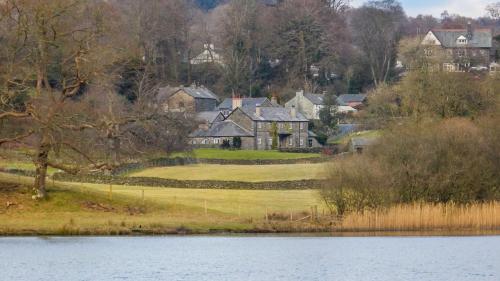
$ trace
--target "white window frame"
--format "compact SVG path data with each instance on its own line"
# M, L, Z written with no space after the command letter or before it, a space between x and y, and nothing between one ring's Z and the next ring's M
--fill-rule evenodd
M262 139L261 138L257 138L257 142L259 146L260 145L262 144Z
M258 129L262 129L262 123L261 122L257 122L257 125Z
M268 145L270 145L271 147L273 140L273 138L268 138Z
M301 130L305 129L304 128L304 123L301 122L300 125L299 125Z
M215 143L213 144L220 144L220 138L214 138L213 142Z
M300 138L299 140L300 146L303 146L304 144L304 139Z
M289 140L289 146L293 146L293 137L290 137Z
M290 122L289 125L289 129L291 129L292 131L293 127L293 122Z

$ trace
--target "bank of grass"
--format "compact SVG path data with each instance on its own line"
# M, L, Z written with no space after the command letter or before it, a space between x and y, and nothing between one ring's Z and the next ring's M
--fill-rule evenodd
M49 184L49 200L40 202L32 201L27 186L32 182L31 178L14 176L0 173L0 235L85 235L209 233L232 232L308 232L329 231L342 233L363 232L386 234L414 231L426 234L455 234L464 232L477 234L486 233L500 233L500 203L480 204L470 205L466 207L459 205L437 205L427 204L399 205L384 211L375 212L353 213L341 220L327 213L316 190L312 190L206 190L158 188L151 188L135 186L112 186L112 199L109 198L110 187L106 185L79 183L65 183L57 182ZM317 206L317 220L311 220L311 206ZM141 199L144 190L145 200Z
M109 196L110 186L97 184L49 183L49 197L47 201L37 202L30 199L30 194L27 187L33 179L0 173L0 234L6 235L27 234L52 234L56 235L75 234L146 234L234 232L269 232L310 231L320 229L317 225L312 225L309 221L298 223L280 222L268 223L265 219L267 213L270 220L274 214L294 212L296 218L304 216L311 206L321 204L316 192L311 190L295 191L209 190L154 188L131 186L113 186L111 200ZM144 201L141 199L144 191Z
M292 153L282 152L274 150L263 151L259 150L234 150L212 149L195 149L190 153L178 153L171 155L174 157L178 157L191 156L200 159L213 159L236 160L270 160L293 159L299 159L320 157L320 154L314 153Z
M289 181L311 179L322 179L326 177L326 165L322 163L316 164L297 164L275 165L218 165L206 164L183 166L161 167L150 168L128 175L132 177L153 177L169 179L184 180L209 180L232 181L257 182L272 181Z

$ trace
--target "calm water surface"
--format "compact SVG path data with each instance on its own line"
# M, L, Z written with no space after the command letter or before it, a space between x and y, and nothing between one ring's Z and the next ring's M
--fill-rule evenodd
M194 280L198 281L241 280L287 280L335 280L344 281L355 280L386 281L437 280L470 281L483 280L500 281L500 236L485 237L396 237L344 238L322 237L104 237L82 238L0 238L0 280Z

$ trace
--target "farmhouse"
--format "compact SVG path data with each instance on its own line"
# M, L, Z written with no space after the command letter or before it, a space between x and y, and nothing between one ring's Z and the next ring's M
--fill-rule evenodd
M442 69L446 71L455 72L468 71L472 67L480 69L484 68L487 70L492 60L493 53L492 32L490 29L474 29L470 22L465 29L435 29L428 32L421 43L425 48L424 52L426 56L436 58L438 56L442 63Z
M219 98L211 91L207 87L194 85L187 87L182 86L180 87L165 87L159 89L157 104L166 111L175 112L196 112L215 111Z
M283 148L305 148L319 146L313 133L308 130L308 119L306 118L294 108L286 108L280 107L274 104L267 99L263 99L264 107L260 104L254 104L252 100L247 100L246 106L243 106L243 98L231 98L232 110L223 121L214 122L209 128L203 129L199 129L190 135L190 144L199 147L213 147L220 146L226 139L232 146L237 142L244 149L265 150ZM227 105L223 105L222 108L227 108Z
M308 119L313 120L319 120L319 114L321 110L325 105L325 95L321 94L314 94L305 92L301 90L296 93L295 97L288 101L284 106L289 109L294 108Z

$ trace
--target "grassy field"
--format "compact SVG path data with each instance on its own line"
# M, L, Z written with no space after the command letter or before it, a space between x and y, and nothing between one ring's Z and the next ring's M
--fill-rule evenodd
M30 171L34 171L35 167L33 163L29 161L18 160L14 160L8 159L10 160L0 158L0 168L9 169L23 170ZM47 171L49 175L51 175L57 171L56 169L49 167Z
M191 156L202 159L216 159L239 160L264 160L287 159L299 159L319 157L321 154L307 153L288 153L276 151L243 150L233 150L211 149L196 149L192 152ZM184 153L178 153L173 155L173 157L180 157L187 155Z
M166 167L158 167L146 169L129 175L133 177L154 177L170 179L185 180L212 180L235 181L255 182L270 181L278 181L312 179L321 179L326 177L326 165L322 163L318 164L299 164L277 165L210 165L212 164Z
M328 215L316 190L281 191L275 190L214 190L154 188L135 186L113 186L111 199L109 185L55 182L49 186L49 200L40 202L31 200L28 185L34 181L30 178L0 173L0 235L39 234L65 235L70 234L91 235L122 234L208 233L225 231L240 232L290 232L329 231L347 233L355 232L394 233L402 231L416 231L425 234L500 234L500 203L478 204L468 206L421 204L395 206L386 210L349 215L342 220ZM310 221L311 206L318 206L318 221Z
M286 214L287 218L291 212L295 218L303 217L313 205L321 206L322 203L317 192L313 190L280 191L274 190L210 190L142 187L138 186L112 186L112 199L109 198L110 185L69 183L56 182L54 187L50 182L50 199L46 202L35 202L31 200L27 188L23 187L24 192L6 193L0 189L0 233L29 233L31 229L41 233L60 233L71 232L100 234L113 233L127 233L141 225L142 230L161 233L175 232L179 229L188 228L193 231L206 233L212 230L251 231L258 229L269 229L270 225L265 225L266 212L270 218L277 214ZM31 183L33 179L0 173L0 182L26 186ZM8 202L17 202L12 207L4 209ZM296 227L310 227L306 223ZM144 193L144 202L141 200ZM291 227L286 225L286 230Z

